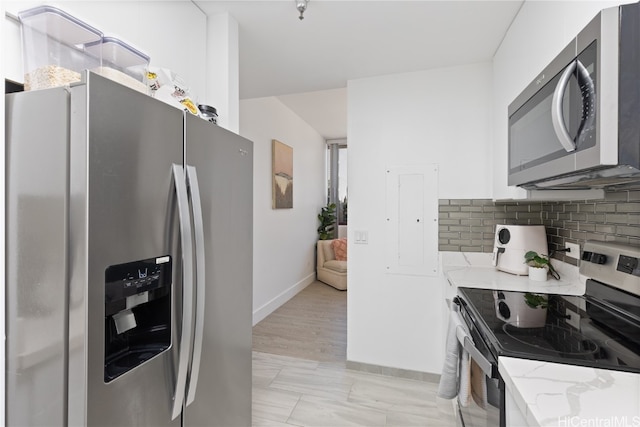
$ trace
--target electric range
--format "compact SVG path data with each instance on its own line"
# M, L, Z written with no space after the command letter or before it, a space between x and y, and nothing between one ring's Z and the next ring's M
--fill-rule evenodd
M458 302L462 316L473 325L474 332L481 336L488 350L496 360L500 356L514 357L640 373L640 248L611 243L590 241L585 244L580 269L581 274L588 277L585 296L572 296L466 288L458 288Z

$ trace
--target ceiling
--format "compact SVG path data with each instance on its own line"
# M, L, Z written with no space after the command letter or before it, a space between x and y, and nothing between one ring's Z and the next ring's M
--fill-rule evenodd
M239 28L240 99L275 96L313 127L326 139L346 138L346 86L348 80L383 75L423 70L491 60L524 0L485 1L481 0L417 1L368 1L310 0L303 20L299 20L295 0L220 1L216 0L192 0L208 15L227 12L237 20Z

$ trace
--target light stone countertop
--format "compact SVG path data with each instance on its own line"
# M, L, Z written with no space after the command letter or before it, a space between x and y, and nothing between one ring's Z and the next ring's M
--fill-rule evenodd
M640 427L640 375L632 373L545 362L517 358L499 357L499 370L520 411L530 426L554 426L558 427L589 426L609 426Z
M586 277L580 275L577 267L561 262L554 262L554 266L559 272L561 279L557 280L551 278L545 282L532 281L526 276L519 276L499 271L491 265L491 254L449 253L442 253L443 271L451 286L455 288L462 287L490 289L497 290L560 294L567 295L584 295L586 287Z
M640 427L640 374L508 357L499 357L499 371L516 404L530 426L553 426L557 427L604 426ZM587 278L579 274L578 268L564 263L553 264L561 275L561 280L550 280L546 282L536 282L529 280L527 276L518 276L498 271L491 264L490 254L442 253L443 271L454 293L457 287L465 287L574 295L584 295Z

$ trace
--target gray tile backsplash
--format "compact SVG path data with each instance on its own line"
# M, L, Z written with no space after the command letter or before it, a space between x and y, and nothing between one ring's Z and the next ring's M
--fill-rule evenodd
M475 252L491 252L493 248L493 239L496 224L521 224L544 225L546 229L550 252L564 248L566 242L577 243L582 246L586 240L612 241L640 246L640 190L628 190L605 192L605 199L595 200L556 202L530 202L526 201L510 202L495 202L489 199L439 199L439 251ZM553 257L576 266L577 260L567 257L562 253L554 253Z

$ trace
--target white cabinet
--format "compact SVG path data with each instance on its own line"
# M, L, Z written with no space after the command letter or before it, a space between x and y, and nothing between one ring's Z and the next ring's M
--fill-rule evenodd
M575 192L566 194L556 193L547 194L541 193L534 194L525 190L507 185L508 159L508 106L515 98L601 9L624 3L624 1L601 1L581 2L525 2L513 22L493 59L493 166L493 196L494 200L515 199L529 199L534 198L547 200L556 199L596 198L599 196Z
M505 407L506 425L512 427L528 427L531 425L526 421L526 416L517 404L514 398L513 394L513 390L510 389L510 387L505 387Z

